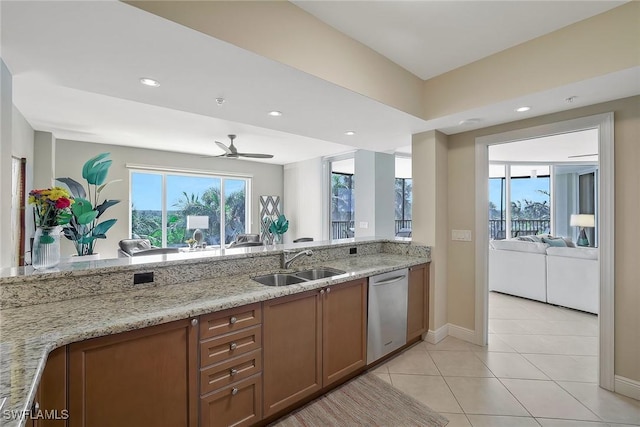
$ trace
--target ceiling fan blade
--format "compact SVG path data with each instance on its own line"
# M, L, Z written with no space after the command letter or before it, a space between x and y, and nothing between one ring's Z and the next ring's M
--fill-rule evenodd
M214 141L218 146L220 148L225 151L226 154L231 154L232 152L229 147L222 143L218 141Z
M274 156L270 154L252 153L237 153L237 156L251 158L263 158L261 159L273 158Z

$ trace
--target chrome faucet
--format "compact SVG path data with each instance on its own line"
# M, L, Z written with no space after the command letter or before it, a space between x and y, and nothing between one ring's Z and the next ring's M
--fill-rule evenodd
M298 252L297 253L291 250L284 250L282 255L281 262L281 267L284 269L288 269L293 262L298 258L305 255L310 256L314 255L312 250L306 250ZM292 255L294 256L289 256Z

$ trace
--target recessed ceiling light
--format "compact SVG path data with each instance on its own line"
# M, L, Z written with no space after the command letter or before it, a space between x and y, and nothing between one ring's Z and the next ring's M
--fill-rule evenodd
M479 118L470 118L468 119L460 120L459 125L469 125L478 124L483 121Z
M283 113L279 111L277 111L273 110L275 111L270 111L268 114L271 116L275 117L279 117L282 116Z
M519 112L525 112L530 110L532 108L528 106L523 106L518 108L514 111Z
M345 135L350 136L356 135L354 134L357 132L353 131L347 131L346 130Z
M140 78L140 83L144 85L152 87L156 87L160 86L160 83L156 80L149 78Z

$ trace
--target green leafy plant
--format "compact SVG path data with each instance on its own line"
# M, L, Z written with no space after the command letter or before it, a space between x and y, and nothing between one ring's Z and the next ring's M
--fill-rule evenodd
M82 170L82 176L87 182L87 190L79 183L71 178L57 178L56 180L66 185L69 189L74 198L74 202L71 206L71 218L69 222L63 229L64 236L74 243L78 256L90 255L94 254L94 250L97 239L105 239L107 231L116 223L117 219L110 219L100 222L99 219L108 208L118 203L120 200L102 200L101 193L108 185L119 180L104 183L113 160L107 159L110 153L102 153L86 161Z
M279 215L277 219L270 224L269 228L269 232L273 234L277 234L281 235L283 234L288 230L289 222L286 218L285 215Z

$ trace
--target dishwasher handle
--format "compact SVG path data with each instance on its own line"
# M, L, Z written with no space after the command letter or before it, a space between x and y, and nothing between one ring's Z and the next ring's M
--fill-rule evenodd
M372 285L376 286L379 285L384 285L396 282L406 278L408 276L404 275L400 275L402 276L396 276L380 281L372 283Z

